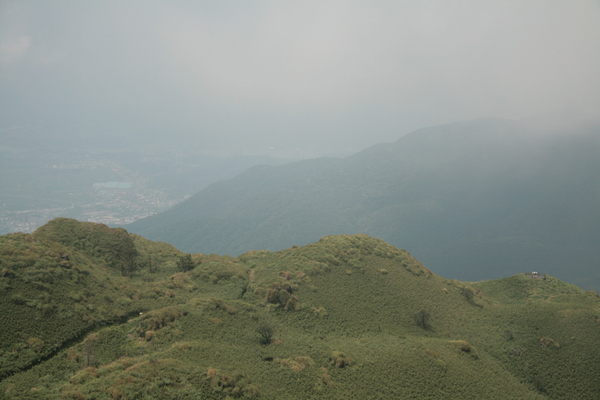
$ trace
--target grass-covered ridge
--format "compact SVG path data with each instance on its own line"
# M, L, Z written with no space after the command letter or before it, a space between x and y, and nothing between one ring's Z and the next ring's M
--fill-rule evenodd
M0 237L0 319L5 329L0 330L0 397L16 399L197 399L253 398L270 399L378 399L402 398L493 399L597 399L600 385L600 300L594 292L587 292L551 277L536 280L524 274L498 280L469 283L447 280L431 272L407 252L365 235L323 237L316 243L275 252L253 250L237 258L201 254L185 255L166 243L158 243L101 225L58 219L30 235L13 234ZM130 263L123 269L122 257Z

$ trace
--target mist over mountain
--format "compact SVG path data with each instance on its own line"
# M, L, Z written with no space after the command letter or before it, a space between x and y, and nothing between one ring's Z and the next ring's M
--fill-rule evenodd
M108 137L98 141L86 136L74 137L65 134L58 138L47 128L31 126L0 132L0 233L19 232L31 232L55 217L67 217L108 224L124 224L167 209L212 183L224 179L228 179L257 164L283 164L292 160L272 157L267 150L261 155L219 154L203 153L196 148L176 149L157 143L144 142L141 146L130 138Z
M446 399L598 400L600 389L600 203L600 6L599 0L388 1L149 1L0 0L0 235L0 268L0 399L64 400L189 399L335 400Z
M25 126L42 126L49 140L92 138L100 143L126 139L141 147L153 142L168 148L257 153L268 147L291 155L298 160L309 154L323 155L333 151L356 152L374 143L394 141L399 135L421 127L490 116L516 118L568 109L597 115L600 108L600 8L596 0L573 0L566 2L504 0L484 2L431 0L426 3L377 1L344 3L309 0L298 3L261 0L235 5L206 1L155 2L107 0L93 3L58 0L48 4L34 0L4 0L0 2L0 142L5 131Z
M531 270L541 270L586 288L599 288L600 230L600 132L597 124L554 123L538 119L515 121L500 119L480 119L416 130L393 143L383 143L342 159L319 158L275 167L257 166L230 180L213 184L172 209L129 225L128 229L151 239L172 243L183 251L237 255L251 249L275 250L308 243L324 235L363 233L386 240L395 246L408 249L430 269L446 277L472 281L500 277Z

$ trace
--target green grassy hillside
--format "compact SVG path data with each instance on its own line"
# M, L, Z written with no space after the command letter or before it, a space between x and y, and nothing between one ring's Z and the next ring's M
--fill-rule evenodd
M523 122L495 119L486 119L445 125L418 130L401 138L397 142L377 145L344 159L315 159L277 167L257 166L233 179L212 185L170 210L136 222L126 228L149 239L166 241L187 252L213 252L236 255L252 249L276 250L309 243L324 235L364 233L384 240L398 247L407 248L436 273L461 280L479 280L513 275L525 270L541 270L587 289L600 290L600 277L597 267L600 237L600 128L574 125L558 131Z
M201 254L185 255L173 247L101 225L58 218L31 235L13 234L0 237L0 298L2 311L0 396L9 399L381 399L573 399L597 399L600 390L600 300L596 292L587 292L549 276L542 280L523 274L501 279L471 283L449 280L432 273L406 251L365 235L324 237L315 243L276 252L250 251L236 258Z

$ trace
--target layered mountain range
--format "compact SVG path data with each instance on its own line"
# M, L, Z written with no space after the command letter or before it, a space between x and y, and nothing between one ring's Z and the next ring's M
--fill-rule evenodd
M397 247L408 249L430 269L446 277L472 281L506 276L528 271L543 271L587 289L600 289L600 125L524 120L482 119L421 129L404 136L394 143L382 143L343 159L327 158L308 160L280 166L256 166L230 180L215 183L170 210L133 223L126 228L153 240L167 241L184 251L236 255L252 249L277 250L308 243L324 235L362 233L382 239Z

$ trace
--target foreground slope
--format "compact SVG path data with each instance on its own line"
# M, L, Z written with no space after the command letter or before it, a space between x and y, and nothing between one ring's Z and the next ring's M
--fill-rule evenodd
M0 279L3 324L0 396L17 399L250 398L277 399L387 399L392 398L509 399L596 399L600 389L600 302L598 296L548 276L544 280L523 274L507 278L470 284L443 278L431 272L405 251L364 235L324 237L316 243L275 252L250 251L237 258L195 254L188 257L166 243L157 243L100 225L59 218L31 235L14 234L1 237L2 271ZM128 258L136 263L129 270L114 261Z
M598 126L574 125L551 129L532 122L486 119L429 128L413 132L394 143L377 145L345 159L315 159L277 167L255 167L233 179L215 184L168 211L134 223L127 228L153 240L166 241L185 251L236 255L252 249L276 250L308 243L324 235L365 233L410 250L438 274L464 280L478 280L515 274L523 270L542 270L588 289L600 289L600 274L597 267L600 256L600 151L600 130Z

